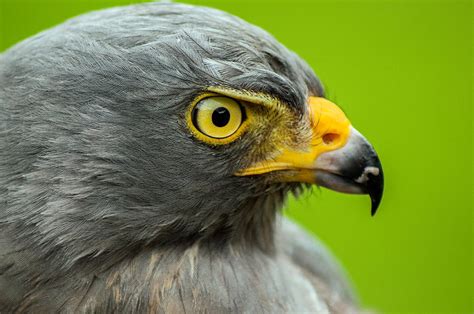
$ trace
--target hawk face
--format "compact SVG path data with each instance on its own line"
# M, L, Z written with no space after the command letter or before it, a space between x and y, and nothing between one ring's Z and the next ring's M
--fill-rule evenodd
M151 3L91 13L71 20L21 43L3 55L2 81L9 135L6 150L14 154L6 158L2 167L10 185L15 192L7 195L12 211L21 222L18 235L48 250L64 248L66 259L72 261L88 256L154 243L164 244L205 237L228 239L248 238L265 246L272 238L271 228L275 215L287 192L299 190L303 184L317 184L345 192L371 194L373 214L381 199L383 184L382 168L373 148L352 126L342 110L325 98L321 83L306 63L264 31L235 17L217 10L180 4ZM13 127L20 120L21 127Z

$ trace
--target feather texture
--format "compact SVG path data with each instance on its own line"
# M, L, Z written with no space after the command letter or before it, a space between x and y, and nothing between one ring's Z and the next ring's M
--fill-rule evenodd
M297 227L284 221L276 224L286 193L302 188L299 184L271 184L264 178L242 178L232 175L256 153L264 154L266 134L272 130L270 125L226 147L210 147L193 139L183 123L184 112L191 100L210 85L273 95L302 116L308 95L323 95L321 84L310 68L295 54L284 47L266 32L235 17L214 9L169 3L149 3L89 13L73 19L21 42L0 56L0 312L193 312L197 311L226 312L350 311L355 300L342 274L321 245L315 244Z

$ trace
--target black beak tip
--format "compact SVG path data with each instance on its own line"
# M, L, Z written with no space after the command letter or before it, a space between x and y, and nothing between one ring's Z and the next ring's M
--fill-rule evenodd
M379 166L380 171L378 175L377 176L371 175L369 175L369 179L370 178L368 182L367 187L368 192L371 199L371 216L374 216L378 209L382 199L384 187L384 181L383 172L381 166Z
M378 209L380 202L380 198L378 201L375 197L371 196L371 216L374 216L376 213Z

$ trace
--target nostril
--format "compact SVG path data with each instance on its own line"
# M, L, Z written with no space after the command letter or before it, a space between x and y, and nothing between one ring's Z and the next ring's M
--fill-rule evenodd
M326 145L330 145L331 144L339 139L339 134L333 133L327 133L322 137L323 141Z

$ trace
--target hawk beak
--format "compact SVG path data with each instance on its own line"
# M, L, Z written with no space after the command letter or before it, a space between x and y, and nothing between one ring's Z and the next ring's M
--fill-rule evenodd
M285 147L279 150L277 154L269 160L261 161L249 167L238 172L237 175L242 176L259 175L272 172L277 172L277 177L280 181L313 183L340 192L356 194L369 194L371 198L371 214L375 214L382 198L384 181L381 163L373 147L350 123L346 116L338 106L326 99L318 97L310 97L308 101L308 109L310 114L311 134L311 140L302 148Z

